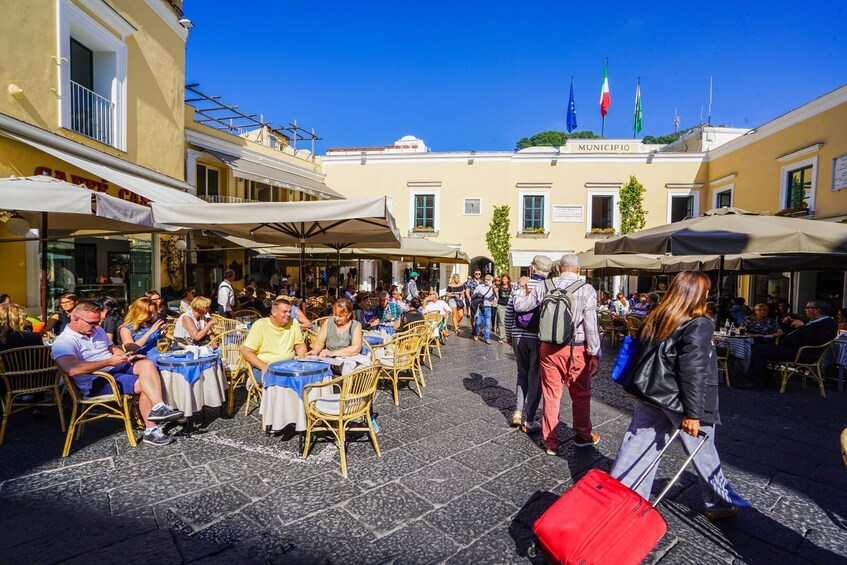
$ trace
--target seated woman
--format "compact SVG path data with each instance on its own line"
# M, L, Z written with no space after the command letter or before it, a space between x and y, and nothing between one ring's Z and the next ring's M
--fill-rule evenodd
M54 312L48 319L41 333L46 333L50 331L57 336L63 331L66 326L71 320L70 313L76 307L79 302L78 297L74 294L62 294L59 301L60 307L59 312Z
M31 326L27 319L25 308L19 305L11 303L2 303L0 306L0 351L21 347L43 345L41 334L31 331Z
M120 311L120 305L113 297L107 297L100 301L103 308L101 312L101 326L104 330L109 338L116 345L120 343L120 338L118 329L121 324Z
M181 299L179 307L180 312L183 313L187 312L191 310L191 302L196 296L196 287L187 287L185 291L184 297Z
M835 313L834 319L837 325L837 329L840 331L847 331L847 308L841 308Z
M126 349L129 344L134 344L139 347L135 353L142 354L152 359L159 355L156 345L160 335L160 330L166 319L157 318L158 312L157 305L150 298L140 297L130 305L124 320L124 324L119 331L122 345Z
M394 325L395 330L403 332L410 323L424 320L424 315L420 312L421 304L420 298L416 297L409 300L409 310L405 311L397 320Z
M208 316L211 305L211 301L209 298L198 296L191 301L189 310L180 315L175 325L173 334L175 339L180 340L185 343L190 343L200 345L208 343L211 339L211 333L216 325L216 320Z
M775 338L784 335L784 333L778 322L773 318L768 316L769 310L768 306L763 303L755 304L754 313L746 318L740 329L742 330L744 334L751 337L765 339Z
M343 298L336 301L333 306L333 313L332 322L323 324L311 349L309 355L328 357L350 357L360 354L363 344L363 334L362 325L354 319L352 302L348 299Z

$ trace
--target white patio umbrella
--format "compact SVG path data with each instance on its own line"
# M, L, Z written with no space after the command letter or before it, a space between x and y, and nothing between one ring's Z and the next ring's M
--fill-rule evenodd
M0 179L0 209L12 214L6 224L7 229L15 235L25 236L30 229L38 229L41 259L41 290L42 316L46 321L48 293L47 272L47 252L48 228L65 232L63 238L102 233L134 233L160 231L165 226L155 226L149 208L47 176L28 177L12 177ZM23 238L4 241L24 241L31 238Z
M153 217L156 222L193 229L209 229L240 238L273 245L297 245L299 249L301 282L306 244L320 244L339 248L355 245L367 245L371 247L400 247L400 236L393 218L388 209L385 197L361 199L287 203L260 203L216 204L208 206L199 206L184 204L152 203Z

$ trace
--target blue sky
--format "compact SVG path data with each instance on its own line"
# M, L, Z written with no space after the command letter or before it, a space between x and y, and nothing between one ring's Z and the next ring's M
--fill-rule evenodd
M574 75L578 128L600 132L599 96L604 58L608 56L612 103L606 122L606 137L631 137L636 78L641 77L644 124L641 136L672 133L675 107L685 129L707 119L710 75L715 80L711 123L752 128L847 83L847 42L844 31L847 9L840 1L590 3L555 1L473 1L387 2L380 0L306 2L185 0L186 15L194 22L187 46L187 82L200 82L200 88L249 113L261 113L267 121L286 124L295 119L325 139L316 146L319 154L332 147L387 145L407 134L417 135L436 151L511 150L519 138L549 129L564 130L570 77Z

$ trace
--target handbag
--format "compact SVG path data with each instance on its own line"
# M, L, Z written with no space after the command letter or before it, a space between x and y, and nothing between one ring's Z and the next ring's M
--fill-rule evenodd
M636 357L639 347L639 340L630 336L625 336L620 349L614 366L611 375L613 381L618 384L623 386L628 382L636 365Z
M676 348L685 329L693 319L682 324L662 343L645 353L643 347L639 348L640 352L635 370L631 372L630 378L623 383L624 390L637 397L676 413L685 413L677 373L678 373L677 362L678 356Z

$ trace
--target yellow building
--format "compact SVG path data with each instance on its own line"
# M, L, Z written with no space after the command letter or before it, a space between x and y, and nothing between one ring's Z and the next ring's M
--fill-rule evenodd
M847 85L754 129L702 126L667 147L644 145L638 140L568 140L563 147L534 147L515 152L431 152L423 141L409 135L386 147L329 149L322 162L329 183L347 197L386 195L391 198L397 225L406 236L427 238L462 249L474 258L472 265L485 267L491 262L484 236L489 227L494 206L510 205L512 277L521 273L537 252L556 257L567 251L580 251L591 248L597 239L619 231L618 190L633 175L645 188L646 228L669 223L720 206L735 206L757 212L792 213L826 221L845 221L847 214L847 120ZM782 293L795 304L816 296L827 298L834 305L844 305L847 283L844 272L804 273L742 277L740 291L752 302L765 301L769 295ZM395 265L392 273L371 273L375 276L403 282L402 270L411 266L409 261ZM601 281L608 290L617 290L623 281ZM435 277L443 289L450 273L440 272ZM649 277L636 283L641 288L650 283Z
M534 255L541 253L556 258L569 251L582 251L591 248L597 239L612 236L620 229L619 188L633 176L646 188L647 226L663 224L705 211L703 193L706 182L705 153L659 153L660 146L645 145L633 139L569 140L563 147L534 147L515 152L430 152L421 140L408 136L386 148L332 149L322 159L328 182L348 198L387 194L401 233L411 237L425 237L460 249L473 258L472 266L491 270L491 259L485 241L494 206L510 206L512 277L525 272ZM397 265L390 278L402 282L401 270L410 266L408 262ZM440 288L444 288L451 271L438 273Z
M150 200L193 202L192 187L185 182L184 113L185 44L188 33L179 0L58 0L50 2L19 2L15 0L0 0L0 49L5 55L0 70L0 177L45 174L143 204ZM85 298L109 294L126 301L163 285L159 256L159 238L148 234L126 237L58 239L48 245L52 298L64 292L75 292ZM0 245L0 263L18 268L7 269L2 291L10 293L14 300L35 309L39 307L38 251L36 242ZM0 240L11 237L0 226Z

